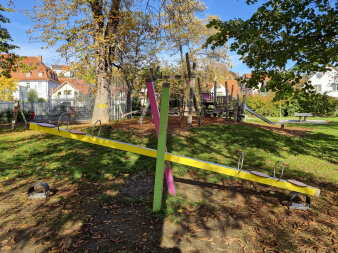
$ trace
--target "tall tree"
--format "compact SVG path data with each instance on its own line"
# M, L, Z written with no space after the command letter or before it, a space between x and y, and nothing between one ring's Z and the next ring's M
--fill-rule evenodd
M182 0L170 0L165 6L165 12L160 16L163 20L163 27L165 43L164 43L167 49L175 54L179 51L180 59L180 75L187 77L182 83L182 93L181 102L183 105L183 114L187 103L189 107L189 112L192 112L192 104L187 100L189 92L191 92L192 88L188 89L189 83L188 70L191 67L183 63L185 63L184 53L183 52L184 48L189 48L191 52L192 46L200 43L203 33L203 19L197 17L198 14L202 14L206 7L200 0L190 0L186 1ZM190 125L191 113L187 123ZM192 59L191 54L189 59Z
M178 52L180 53L180 60L183 65L184 59L184 47L188 47L192 43L198 44L200 40L202 34L200 29L203 29L203 19L197 17L198 14L202 14L206 7L200 0L170 0L164 5L165 11L161 16L163 20L163 29L165 41L167 48L175 53Z
M38 102L39 99L38 96L37 92L33 89L31 89L27 92L27 96L26 94L28 102Z
M139 2L130 0L41 0L34 8L32 20L36 23L32 32L38 32L37 38L46 43L48 47L57 47L57 51L67 59L76 60L83 65L94 65L95 69L97 87L95 97L95 105L93 113L92 123L99 119L104 123L109 123L109 110L112 73L112 69L117 59L116 49L120 46L118 37L124 30L129 28L122 25L124 18L129 17L130 13L138 8L149 10L148 5L144 6L144 2Z
M158 50L156 37L158 36L158 31L152 24L152 17L141 12L130 13L129 17L124 18L122 25L126 27L118 37L119 45L120 45L117 50L117 57L115 66L119 69L121 77L125 82L127 86L127 113L131 112L132 94L134 91L137 84L137 78L140 71L144 68L151 65L156 59L156 54ZM129 117L131 117L130 113Z
M4 76L8 78L10 77L10 73L11 71L16 69L16 65L15 62L17 61L17 57L12 51L18 47L12 44L11 45L12 39L8 31L2 24L5 24L10 22L10 20L3 15L2 16L2 12L8 11L12 11L12 10L4 7L0 3L0 76Z
M13 101L14 100L13 93L16 89L17 85L17 81L15 79L6 77L5 75L0 75L0 100L11 101Z
M266 0L248 20L236 19L223 22L217 19L210 22L208 26L218 30L219 32L209 37L207 44L214 48L223 45L231 39L235 39L229 48L242 56L242 61L249 67L253 69L251 79L247 82L247 87L255 87L267 77L271 78L266 87L270 91L276 91L276 98L284 98L301 92L307 96L311 94L312 86L306 81L300 89L294 88L303 75L318 71L324 72L328 70L330 66L337 66L338 49L337 44L337 29L338 25L337 16L337 1L334 5L328 0ZM253 4L258 0L246 0L247 4ZM294 67L289 67L291 63Z

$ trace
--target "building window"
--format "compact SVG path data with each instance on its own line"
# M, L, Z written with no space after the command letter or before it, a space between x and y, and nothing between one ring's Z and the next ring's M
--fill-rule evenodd
M317 92L321 92L322 91L321 86L322 85L314 85L314 87L316 91Z
M332 86L332 90L335 91L337 91L337 84L333 84Z
M61 96L61 91L56 94L59 96Z
M64 90L64 95L71 95L71 90Z
M26 86L29 90L30 86L30 83L28 82L27 81Z
M30 77L32 75L30 73L26 73L26 77Z
M39 72L38 76L39 74L39 77L42 77L43 73L41 72Z

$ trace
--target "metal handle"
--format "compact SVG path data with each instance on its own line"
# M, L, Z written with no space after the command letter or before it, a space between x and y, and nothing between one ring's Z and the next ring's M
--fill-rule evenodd
M69 116L68 112L65 112L61 114L58 121L58 131L60 132L59 126L60 126L61 121L62 117L66 114L68 117L68 122L66 130L68 130L70 122L70 114Z
M97 134L98 138L100 136L101 126L102 124L100 120L98 120L94 123L91 134L93 136L94 129L98 121L99 123L100 121L100 127L98 132L98 136Z
M280 181L283 175L284 171L284 163L281 161L277 161L274 167L274 172L273 177L276 178L276 169L278 164L280 163L281 164L281 168L282 168L280 176L278 180L279 181Z
M243 166L244 160L244 152L242 151L239 157L238 163L238 167L239 173L241 171Z

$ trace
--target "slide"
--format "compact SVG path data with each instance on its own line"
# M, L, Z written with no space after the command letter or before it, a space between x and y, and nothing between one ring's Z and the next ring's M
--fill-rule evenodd
M282 126L285 124L273 122L269 120L263 116L259 114L253 110L246 104L245 105L245 110L246 110L257 117L269 124L278 125L282 125Z

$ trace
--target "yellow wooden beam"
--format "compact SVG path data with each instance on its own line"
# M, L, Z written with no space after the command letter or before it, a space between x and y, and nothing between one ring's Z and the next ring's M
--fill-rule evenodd
M320 190L317 188L309 186L303 187L292 184L284 180L279 180L272 177L265 178L257 176L245 170L240 171L234 168L191 158L177 155L166 152L165 156L165 160L193 167L211 171L226 175L248 180L280 188L315 196L319 196ZM55 135L90 143L107 147L139 154L155 158L157 157L157 150L152 149L131 144L94 136L86 135L74 134L64 129L51 128L40 126L36 123L30 123L30 129Z

